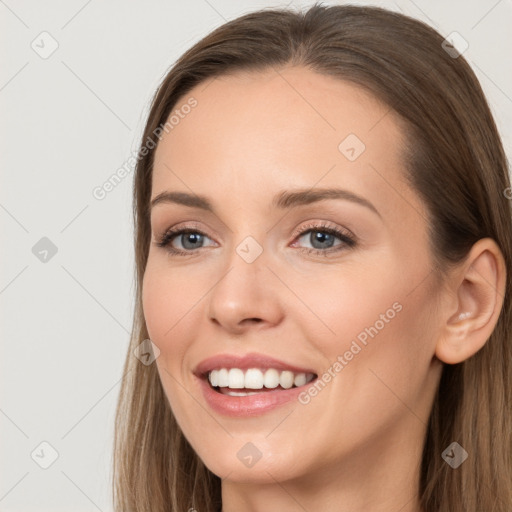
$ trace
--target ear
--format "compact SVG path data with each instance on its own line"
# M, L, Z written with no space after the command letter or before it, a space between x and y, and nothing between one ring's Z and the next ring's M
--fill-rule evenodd
M463 264L453 271L449 279L448 289L450 309L444 317L440 335L436 345L435 355L442 361L449 364L459 363L469 358L483 347L493 331L499 317L503 304L506 282L506 268L502 253L495 241L490 238L484 238L474 244Z

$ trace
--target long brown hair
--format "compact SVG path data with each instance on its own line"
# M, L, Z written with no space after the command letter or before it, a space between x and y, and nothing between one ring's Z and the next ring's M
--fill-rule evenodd
M142 141L134 178L134 207L136 278L136 301L132 333L116 415L113 485L116 512L143 512L186 511L192 507L201 512L221 510L220 479L206 468L181 433L167 401L155 364L143 365L132 352L148 335L142 309L141 286L148 256L151 233L148 206L151 196L154 147L148 150L148 143L165 124L176 105L197 84L231 72L262 70L296 64L364 87L401 116L407 126L406 177L424 202L429 213L431 253L441 276L451 265L461 261L475 242L484 237L494 238L504 255L507 269L512 269L512 214L506 191L511 189L507 161L494 120L477 78L463 57L451 55L443 48L443 37L430 27L414 19L376 7L314 5L305 12L281 9L266 9L244 15L219 27L183 54L166 76L154 96ZM510 512L512 508L512 443L511 310L512 272L507 272L504 304L495 329L484 347L462 364L445 364L428 424L421 466L420 496L423 512ZM467 460L455 470L442 459L442 452L455 440L470 454Z

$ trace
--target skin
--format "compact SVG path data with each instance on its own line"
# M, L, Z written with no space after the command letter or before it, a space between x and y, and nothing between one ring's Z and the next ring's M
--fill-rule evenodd
M174 203L160 203L151 212L152 241L143 286L143 307L150 338L162 352L156 362L164 390L181 429L205 465L222 479L223 511L314 510L350 512L421 512L418 496L419 468L426 426L444 363L460 362L478 351L492 332L501 308L505 274L502 255L492 239L479 240L463 263L452 270L444 281L436 279L428 244L426 210L418 194L406 185L401 154L405 134L399 118L360 87L300 67L230 75L196 86L176 108L192 95L199 104L163 138L156 149L151 198L165 191L181 191L208 196L216 214ZM374 324L397 302L403 307L306 406L296 401L252 418L230 418L212 411L203 398L192 369L203 359L221 353L263 353L323 374L348 349L359 334ZM380 214L352 201L331 199L286 210L272 209L271 198L283 189L343 187L371 202ZM350 229L358 244L324 256L304 253L300 248L323 248L305 233L313 224ZM192 224L207 236L186 256L174 256L155 243L170 226L188 227ZM355 161L349 161L337 147L352 132L367 146ZM254 238L264 251L249 264L235 250L248 235ZM249 441L263 454L251 469L242 464L236 453ZM182 250L189 239L177 235L171 244Z

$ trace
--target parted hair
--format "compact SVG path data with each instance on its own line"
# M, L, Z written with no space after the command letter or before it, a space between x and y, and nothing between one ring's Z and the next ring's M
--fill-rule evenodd
M197 85L209 79L241 71L260 71L295 65L363 87L395 112L407 128L403 158L406 178L427 207L430 248L436 271L441 278L451 266L464 260L473 244L485 236L494 239L503 253L507 269L512 269L512 213L506 190L511 191L508 164L493 116L477 78L463 56L450 55L443 47L443 36L426 24L404 15L380 8L346 5L328 6L316 4L301 12L289 9L264 9L241 16L218 27L186 51L172 66L153 97L141 144L166 122L177 102ZM507 272L505 299L495 329L483 348L460 364L444 364L424 440L419 487L423 512L510 512L512 508L512 335L512 272ZM200 512L221 511L221 480L202 463L183 435L173 415L154 364L142 365L132 352L145 339L149 338L141 303L142 281L147 263L151 232L149 214L155 148L140 153L134 176L133 201L135 268L135 304L132 331L116 413L113 460L113 498L116 512L183 512L193 508ZM442 452L455 440L468 452L468 459L455 470L442 459Z

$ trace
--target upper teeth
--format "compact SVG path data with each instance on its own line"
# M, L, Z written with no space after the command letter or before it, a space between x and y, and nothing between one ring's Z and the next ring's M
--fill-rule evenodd
M280 385L285 389L289 389L294 385L298 387L303 385L315 378L313 374L299 373L295 373L291 371L279 371L275 369L260 370L256 368L252 368L245 371L241 369L235 368L228 369L223 368L218 370L213 370L208 374L209 381L213 387L228 387L232 389L241 389L246 388L250 389L275 388Z

